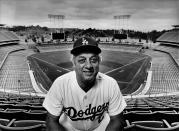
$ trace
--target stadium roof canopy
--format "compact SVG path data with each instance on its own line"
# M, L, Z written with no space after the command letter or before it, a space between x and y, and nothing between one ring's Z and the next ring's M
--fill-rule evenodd
M166 32L159 37L156 41L159 42L161 42L161 44L172 45L179 46L179 25L176 25L172 27L175 27L173 30Z

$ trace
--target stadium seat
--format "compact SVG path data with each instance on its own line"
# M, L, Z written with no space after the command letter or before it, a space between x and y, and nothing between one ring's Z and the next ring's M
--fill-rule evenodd
M174 110L169 111L165 110L160 110L162 111L158 110L160 111L153 111L156 112L163 113L167 113L171 114L169 113L176 114L178 113Z
M6 98L0 98L0 101L6 101Z
M22 109L15 109L11 108L11 109L8 108L4 111L9 112L17 112L21 111L22 112L26 112L28 110Z
M25 127L11 127L0 125L0 130L3 131L42 131L44 127L43 128L42 124L39 124L37 125Z
M47 111L43 110L29 110L30 113L47 113Z
M179 122L175 122L171 123L172 128L174 126L175 126L179 125Z
M15 105L13 105L12 108L15 109L21 109L30 110L31 109L29 105L19 104Z
M14 121L13 126L16 127L25 127L32 126L40 124L42 124L44 127L46 123L45 121L33 120L17 120L19 121Z
M166 127L166 126L163 121L135 121L130 124L145 126L148 127L160 128L162 128Z
M132 112L130 113L151 113L151 111L149 110L144 111L146 110L142 111L143 110L134 110L136 111L131 111L128 113Z
M12 105L17 104L20 102L14 101L4 101L4 104L14 104Z
M151 108L152 113L153 112L158 111L173 111L175 109L168 107L155 107Z
M135 129L135 125L131 125L124 127L124 131L137 131Z
M1 117L0 122L0 124L6 126L7 126L10 121L9 119L2 119Z
M170 124L174 122L179 122L179 114L177 113L178 114L174 113L163 113L157 112L156 114L155 112L156 118L156 119L160 120L164 119Z
M7 109L8 108L12 108L13 106L13 104L0 104L0 108Z
M35 112L37 113L29 112L23 112L24 114L24 121L25 119L28 120L40 120L45 121L46 119L47 113L45 112Z
M4 109L2 108L0 108L0 111L4 111Z
M179 126L176 126L168 128L160 128L148 127L139 125L135 125L133 128L134 130L132 131L179 131Z
M151 110L152 107L141 107L143 108L139 107L129 107L131 108L127 107L124 109L129 112L132 111L137 111L135 110L140 111L147 111Z
M9 119L9 120L14 119L20 120L24 118L24 113L21 111L6 111L8 112L4 111L0 111L0 118Z
M44 110L46 109L42 106L30 106L30 109L33 110Z
M174 109L174 110L178 112L179 112L179 107L177 106L176 106L172 108Z
M42 106L42 103L27 103L28 105L33 106Z
M124 116L125 120L129 120L129 122L139 121L144 120L144 121L151 120L155 120L156 119L155 114L157 113L131 113L133 112L129 113L131 112L124 114Z

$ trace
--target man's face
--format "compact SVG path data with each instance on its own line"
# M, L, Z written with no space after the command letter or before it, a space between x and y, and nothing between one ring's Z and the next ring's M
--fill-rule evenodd
M88 82L92 82L94 81L99 70L99 66L100 60L99 55L97 55L93 53L82 53L78 55L73 57L74 66L77 76L81 81Z

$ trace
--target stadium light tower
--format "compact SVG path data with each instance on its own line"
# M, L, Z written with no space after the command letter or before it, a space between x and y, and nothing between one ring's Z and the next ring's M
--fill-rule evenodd
M122 33L123 28L124 29L128 29L128 21L131 16L132 15L117 15L113 17L115 21L115 27L114 34L117 33Z
M64 33L64 25L63 21L65 17L64 15L60 15L48 14L48 18L50 19L50 23L54 23L53 24L55 27L57 32L60 33Z
M64 15L60 15L48 14L48 18L50 19L50 23L53 23L54 24L55 28L55 32L53 31L52 30L51 37L52 35L52 40L56 40L65 39L64 26L63 21L65 17ZM53 22L52 21L53 19Z

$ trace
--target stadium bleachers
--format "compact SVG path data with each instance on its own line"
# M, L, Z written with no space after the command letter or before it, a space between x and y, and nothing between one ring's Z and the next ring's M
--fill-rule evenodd
M166 42L167 45L167 42L171 44L174 43L172 44L178 45L179 39L178 35L179 37L179 30L177 29L173 29L173 30L166 32L157 39L158 42Z
M2 67L0 71L0 87L1 91L11 90L19 92L34 92L29 76L28 71L28 67L26 61L26 56L24 52L23 53L23 49L22 51L10 53L7 58ZM15 47L14 50L18 49L19 48ZM19 49L21 49L20 47ZM12 49L11 51L13 51Z
M158 50L170 53L170 55L171 55L178 65L179 65L179 48L177 47L169 46L159 45L161 46L158 46L157 45L156 50Z
M179 75L179 71L177 67L174 63L170 56L166 53L156 51L152 51L152 52L149 51L145 53L152 56L152 66L151 71L152 69L152 75L151 86L147 93L148 94L165 93L172 92L176 92L178 91Z
M5 52L1 51L0 54L0 65L1 65L5 58L6 54Z
M19 39L17 35L13 32L9 31L1 30L0 33L0 45L4 45L14 43L19 43L20 40Z
M125 129L130 127L132 125L141 125L145 127L159 128L170 129L178 125L177 122L179 122L179 97L173 96L167 96L163 97L159 97L139 98L126 98L127 106L123 112L124 116L126 122ZM3 97L0 102L0 130L2 125L6 127L18 127L16 126L24 127L33 125L42 124L43 130L45 127L45 122L47 111L41 106L44 98L40 98L28 97L27 96L23 98L19 97L19 99L16 97L11 97L11 99ZM139 131L143 131L141 130L136 130ZM38 130L41 131L42 129Z
M10 95L2 97L0 97L0 130L4 131L5 130L13 131L16 130L16 131L25 130L30 131L28 130L35 131L44 131L46 126L45 123L47 111L42 107L43 98L38 97L38 98L26 96L18 96L14 95L8 96Z

